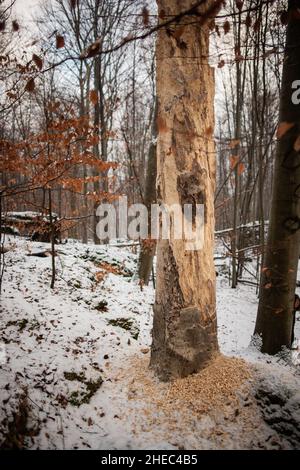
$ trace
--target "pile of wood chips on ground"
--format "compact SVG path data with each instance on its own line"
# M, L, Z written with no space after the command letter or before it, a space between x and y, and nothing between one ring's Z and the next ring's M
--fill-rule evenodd
M219 354L206 368L197 373L181 379L178 379L170 383L161 383L149 370L149 363L144 361L135 360L130 371L135 370L135 374L128 388L128 399L141 400L151 406L152 405L157 412L161 412L166 415L171 415L178 410L184 413L184 409L196 417L203 414L208 414L212 411L216 411L236 403L238 399L236 393L251 377L251 370L243 359L227 357Z
M250 368L243 359L226 357L222 355L218 355L214 361L201 371L182 379L178 379L170 384L166 399L166 406L177 403L181 405L191 407L196 414L208 413L211 409L217 409L233 403L236 399L236 393L251 376Z

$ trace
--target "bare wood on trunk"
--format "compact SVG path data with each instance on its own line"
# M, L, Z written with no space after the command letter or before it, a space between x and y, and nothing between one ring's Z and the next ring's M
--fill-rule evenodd
M158 138L157 147L158 158L157 173L157 200L167 205L191 203L203 203L205 207L205 240L203 250L186 251L186 240L161 240L158 244L157 286L154 310L153 341L151 355L151 366L162 380L167 380L188 375L204 367L218 352L215 298L215 272L213 260L214 230L215 151L213 137L214 118L213 114L214 86L214 74L208 63L209 33L207 25L201 25L198 16L182 18L171 29L162 29L158 32L157 47ZM193 0L157 0L159 11L166 15L175 15L192 6ZM214 2L207 1L200 11L206 11Z

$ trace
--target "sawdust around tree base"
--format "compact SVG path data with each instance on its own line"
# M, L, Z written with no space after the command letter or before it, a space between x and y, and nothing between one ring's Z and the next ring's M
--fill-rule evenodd
M255 368L242 359L224 356L220 354L203 370L186 378L178 379L170 383L160 382L149 367L149 356L132 357L128 360L126 369L118 369L115 380L127 399L126 407L120 410L120 417L130 429L129 434L138 442L160 443L171 445L179 449L262 449L287 448L280 438L264 421L255 397L255 385L257 381Z
M236 393L242 386L245 382L251 378L251 373L249 367L243 359L226 357L222 355L218 355L206 368L199 372L182 379L178 379L170 385L166 401L174 403L176 401L188 406L192 407L195 413L200 414L209 413L210 410L220 409L227 405L232 404L237 398Z
M227 357L220 354L204 369L199 372L184 378L168 383L162 383L154 376L152 371L149 371L149 364L148 360L142 359L134 359L130 369L135 371L134 376L129 385L128 390L128 399L140 399L149 404L154 405L157 412L162 412L167 415L172 414L174 410L189 411L194 417L204 414L208 414L212 411L223 409L229 405L233 405L238 401L237 392L251 377L251 371L249 366L243 359Z

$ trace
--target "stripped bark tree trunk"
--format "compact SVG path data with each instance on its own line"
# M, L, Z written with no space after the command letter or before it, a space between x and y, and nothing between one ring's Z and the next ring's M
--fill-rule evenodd
M293 317L294 299L300 243L300 157L299 149L300 131L300 113L299 92L295 93L295 82L299 88L300 72L300 19L299 12L300 0L289 0L288 22L280 103L280 120L274 175L272 202L268 237L261 283L260 298L255 330L262 338L262 351L271 354L275 354L284 346L290 347Z
M205 237L203 249L195 251L186 251L186 240L175 240L172 234L169 240L160 240L158 244L157 285L154 309L153 341L151 355L151 366L162 380L186 376L204 367L218 352L215 299L215 272L213 260L214 228L215 150L213 137L214 118L213 114L214 82L213 70L208 66L209 38L209 30L206 24L201 24L200 17L193 12L187 17L182 17L172 27L158 31L156 58L157 62L158 123L158 132L157 201L169 205L203 203L205 208L204 227ZM193 6L193 0L157 0L160 17L179 14ZM196 13L201 14L207 11L214 2L207 1Z

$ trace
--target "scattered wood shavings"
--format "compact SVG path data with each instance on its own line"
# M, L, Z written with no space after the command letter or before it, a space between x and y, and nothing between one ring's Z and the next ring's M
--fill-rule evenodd
M157 413L170 416L181 412L188 412L190 416L196 417L203 414L208 414L212 411L225 409L229 405L234 405L238 400L236 393L251 377L251 372L249 367L243 359L227 357L219 354L207 367L197 373L181 379L178 379L170 383L160 383L149 369L148 361L136 358L129 369L135 370L134 378L129 385L128 392L129 398L140 399L144 402L154 406Z
M208 413L211 409L222 408L236 400L236 393L241 387L251 376L249 367L244 360L237 358L230 358L219 354L206 368L199 372L182 379L178 379L171 383L166 398L166 406L178 404L192 409L197 414Z

